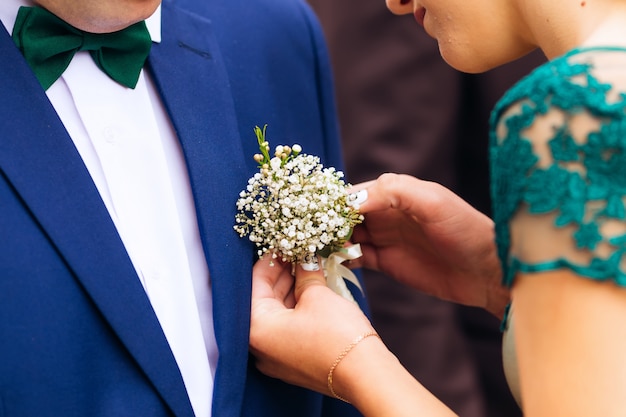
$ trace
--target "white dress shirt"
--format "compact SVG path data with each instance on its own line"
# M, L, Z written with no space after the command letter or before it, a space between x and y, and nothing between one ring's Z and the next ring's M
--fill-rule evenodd
M77 53L65 73L47 91L48 97L62 120L86 166L116 227L160 323L180 370L196 416L210 416L214 373L218 356L213 327L212 302L208 270L199 235L191 189L181 148L170 121L149 74L143 70L135 89L126 88L112 80L98 68L87 51ZM1 0L0 5L0 19L11 34L19 6L33 4L28 0ZM153 42L160 42L160 7L147 22Z

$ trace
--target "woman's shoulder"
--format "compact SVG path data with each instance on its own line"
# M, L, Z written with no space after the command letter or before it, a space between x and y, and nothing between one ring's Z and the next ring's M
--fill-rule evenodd
M494 122L513 109L513 114L520 105L532 106L539 113L547 112L551 108L556 107L565 112L577 112L584 109L602 113L623 105L626 94L626 47L606 47L578 48L545 63L535 69L511 88L496 105L492 117Z
M527 271L568 266L584 276L604 278L612 274L622 280L626 273L614 265L616 259L621 259L626 238L626 186L623 180L626 170L626 49L608 48L591 48L573 51L543 65L512 89L499 105L492 134L491 169L493 178L492 191L496 205L494 211L501 258L505 259L506 282L510 283L513 270L524 267ZM550 241L549 250L540 245L542 241ZM615 225L615 230L609 230L605 224Z

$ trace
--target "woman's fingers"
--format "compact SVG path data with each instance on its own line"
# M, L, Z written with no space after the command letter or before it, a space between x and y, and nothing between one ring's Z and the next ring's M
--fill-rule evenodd
M294 294L296 300L299 300L303 292L310 286L319 285L326 286L326 280L323 272L320 267L316 268L312 267L308 264L302 265L296 265L296 276Z
M252 290L252 299L253 307L260 305L271 306L274 308L292 308L295 304L295 300L293 292L294 280L290 270L290 266L275 259L273 261L270 256L265 256L256 263L253 269Z
M378 179L355 185L350 191L353 198L359 205L359 212L364 213L392 208L397 209L403 206L408 194L422 182L416 178L407 175L391 174L382 174Z
M351 190L354 199L361 202L358 210L363 214L391 209L406 213L418 221L432 222L450 215L450 211L462 207L467 209L468 204L448 189L435 182L421 180L409 175L388 173L382 175L376 180L354 186Z

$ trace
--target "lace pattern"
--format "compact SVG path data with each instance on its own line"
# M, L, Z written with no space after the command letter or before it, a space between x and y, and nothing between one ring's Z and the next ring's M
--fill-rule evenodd
M516 85L502 98L492 113L491 154L492 191L498 250L504 271L503 282L510 286L517 271L534 272L568 268L580 275L599 280L613 280L620 285L626 285L626 120L626 77L623 73L626 63L626 48L606 48L576 49L539 67Z

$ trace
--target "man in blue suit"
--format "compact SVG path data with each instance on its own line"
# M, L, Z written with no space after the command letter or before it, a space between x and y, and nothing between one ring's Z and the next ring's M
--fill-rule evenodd
M252 127L267 124L272 145L299 143L307 153L319 155L326 165L341 165L327 54L315 18L301 0L144 0L2 0L0 7L0 133L0 417L81 416L256 416L349 416L357 413L347 404L264 377L256 371L247 353L251 272L255 254L253 246L234 232L235 200L256 168L252 156L258 150ZM78 32L115 33L131 26L138 46L129 53L146 56L133 75L115 75L108 45L100 50L95 36ZM39 46L73 45L77 45L65 61L60 54L38 51ZM64 63L60 71L39 67L42 55ZM70 36L60 29L59 17L71 25Z

